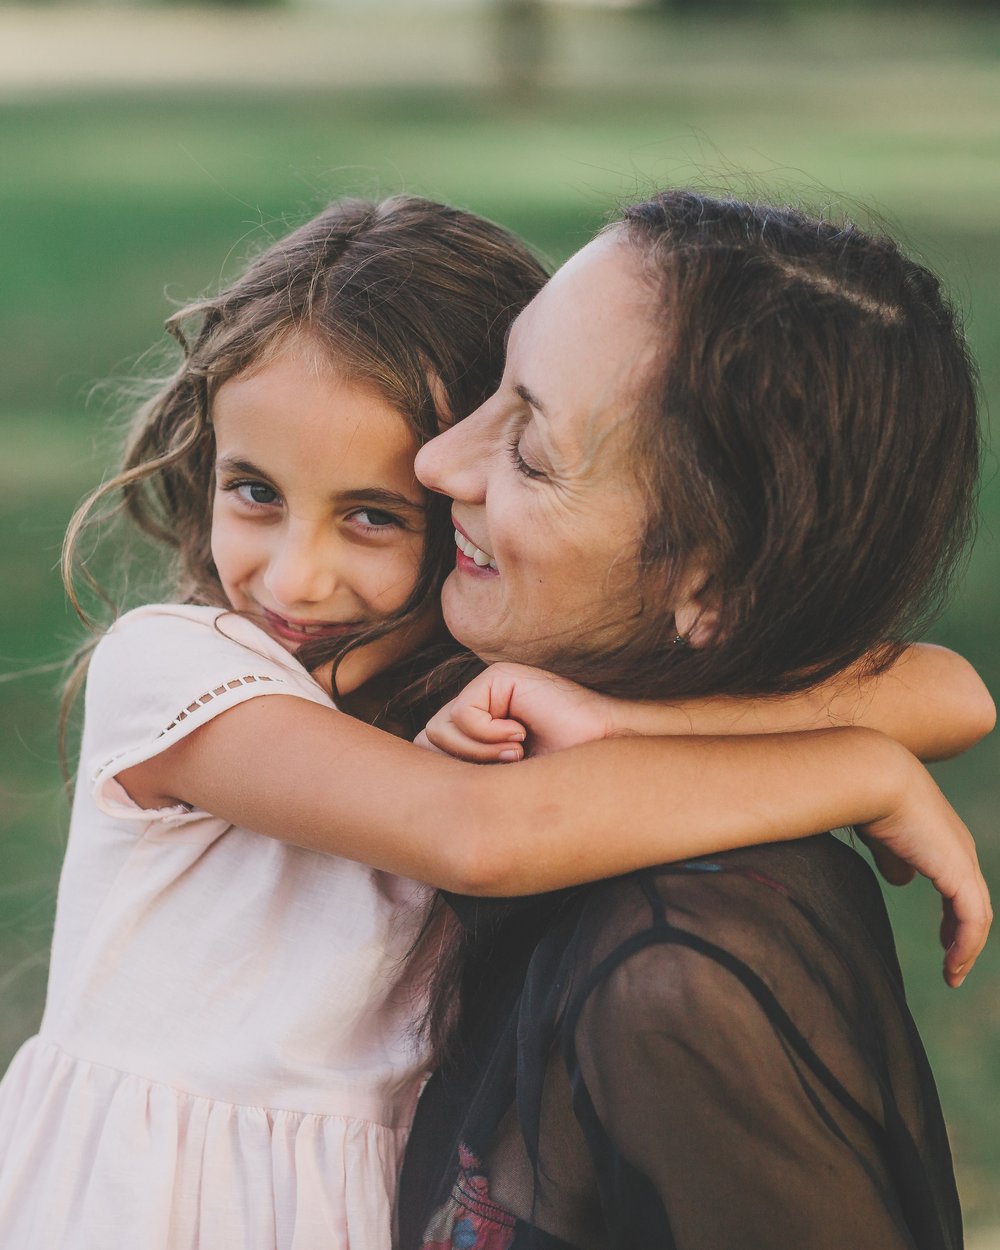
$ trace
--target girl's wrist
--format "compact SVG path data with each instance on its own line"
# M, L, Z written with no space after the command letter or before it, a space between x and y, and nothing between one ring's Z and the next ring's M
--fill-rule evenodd
M848 729L858 742L861 772L865 780L869 798L867 804L873 814L858 823L878 822L898 812L915 786L919 786L927 771L909 750L893 738L877 730L856 726Z
M668 737L692 732L690 721L677 708L665 703L653 701L648 702L602 696L601 713L607 726L605 737L639 736L656 737Z

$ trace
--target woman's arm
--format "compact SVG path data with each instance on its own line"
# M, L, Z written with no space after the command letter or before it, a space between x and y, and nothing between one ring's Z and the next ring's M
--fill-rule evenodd
M593 880L649 865L760 842L796 837L843 825L861 825L933 880L954 915L957 945L949 955L950 978L979 953L989 926L988 900L971 837L922 766L905 749L878 732L854 728L768 736L621 739L587 744L509 768L481 768L421 750L332 710L294 697L273 695L233 707L146 763L124 770L118 778L141 807L160 807L180 800L260 833L373 865L462 893L515 896Z

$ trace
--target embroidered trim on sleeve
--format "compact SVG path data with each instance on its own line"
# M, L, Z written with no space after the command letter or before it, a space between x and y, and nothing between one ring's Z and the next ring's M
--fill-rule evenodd
M161 737L168 733L193 714L197 713L201 708L215 699L226 694L231 690L259 682L282 682L281 678L261 674L259 675L249 675L233 679L202 695L177 713L173 721L164 728L156 737Z
M191 716L197 714L204 706L234 690L261 682L284 684L283 678L260 674L249 674L242 677L232 679L206 692L178 712L170 723L156 735L156 740L169 733ZM94 782L110 767L129 752L121 752L106 761L92 773Z

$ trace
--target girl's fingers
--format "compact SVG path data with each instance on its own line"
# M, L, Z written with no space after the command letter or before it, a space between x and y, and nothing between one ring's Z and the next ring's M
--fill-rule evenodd
M859 830L871 847L880 872L891 882L905 881L906 871L898 865L904 863L928 878L942 896L941 940L945 949L944 978L954 988L963 982L985 945L993 918L989 892L980 868L973 837L925 771L921 770L917 779L924 778L919 786L904 789L901 806L889 816Z
M871 852L876 866L880 874L886 881L895 886L902 886L910 883L916 875L916 869L876 840L868 838L863 838Z
M483 743L514 742L523 742L525 738L525 727L515 720L494 718L487 709L467 703L460 699L444 710L448 715L447 719L467 738Z
M426 750L440 752L440 748L430 741L426 728L418 733L414 739L414 744Z
M985 945L992 922L993 915L987 887L977 868L974 875L951 896L944 899L941 932L941 939L946 948L944 973L947 983L955 989L962 984Z
M432 739L437 749L451 756L468 762L481 763L515 762L523 757L523 748L520 743L507 742L493 743L483 743L460 733L453 725L444 730L437 732Z
M523 757L524 752L522 742L525 730L516 722L484 722L477 720L478 734L466 733L458 722L445 709L430 721L416 741L423 739L434 749L465 761L479 763L514 762ZM498 733L494 733L492 727L496 724L507 727Z

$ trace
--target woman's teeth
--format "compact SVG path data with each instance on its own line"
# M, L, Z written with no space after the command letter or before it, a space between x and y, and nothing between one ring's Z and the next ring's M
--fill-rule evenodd
M497 566L495 560L486 552L479 548L468 539L456 528L455 535L456 545L467 557L471 559L480 567L489 567L496 570Z

